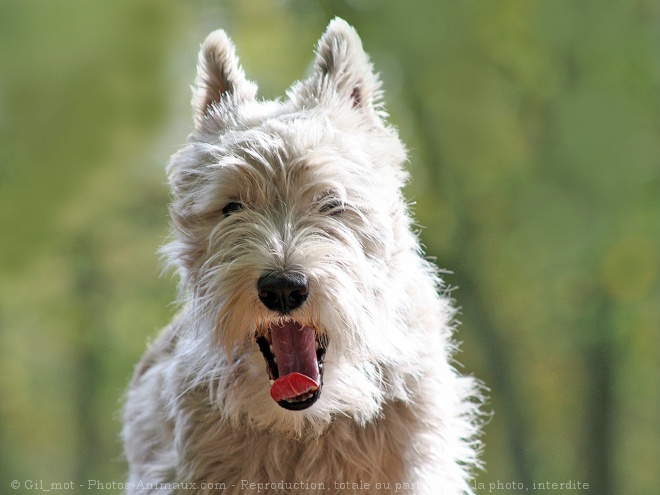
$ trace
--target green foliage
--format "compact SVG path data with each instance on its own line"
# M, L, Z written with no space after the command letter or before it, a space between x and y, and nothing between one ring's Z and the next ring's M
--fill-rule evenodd
M388 108L411 150L412 181L408 189L428 252L447 273L445 278L462 309L459 339L466 341L458 360L490 386L493 415L485 436L487 468L478 482L581 480L597 494L657 493L660 456L660 283L660 145L658 35L660 9L650 1L501 0L497 2L317 0L198 2L127 0L109 2L0 1L0 259L0 488L15 479L123 481L118 401L146 340L171 317L175 280L160 276L156 250L168 231L163 164L189 131L188 84L192 81L197 45L211 28L226 27L234 39L249 76L260 82L263 96L276 96L305 71L313 45L329 19L338 14L356 26L384 79Z

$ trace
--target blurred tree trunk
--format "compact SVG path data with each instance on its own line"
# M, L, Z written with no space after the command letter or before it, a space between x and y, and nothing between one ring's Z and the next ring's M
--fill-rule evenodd
M603 295L601 299L598 328L600 332L596 341L587 347L583 353L583 358L586 364L585 368L589 374L587 382L587 396L585 402L589 408L585 418L585 429L584 450L587 461L586 466L587 470L586 477L590 485L590 491L602 495L613 495L615 491L615 476L614 449L616 404L615 397L615 352L610 325L612 320L611 308L615 302L610 301Z
M102 313L103 289L102 276L94 261L99 259L91 240L86 238L80 238L74 242L72 253L76 284L76 299L79 303L78 308L73 371L73 387L77 428L77 451L75 473L77 483L86 486L88 479L94 479L100 451L99 427L95 407L99 402L104 381L102 375L101 365L103 357L102 350L104 339L103 330L91 334L92 329L103 329L104 325L100 320Z

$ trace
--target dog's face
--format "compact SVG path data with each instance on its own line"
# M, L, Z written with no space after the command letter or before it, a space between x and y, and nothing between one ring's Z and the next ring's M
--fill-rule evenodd
M198 381L213 381L214 398L229 416L247 416L251 422L299 430L304 423L326 424L333 414L346 414L363 421L377 414L384 397L384 369L406 357L406 336L402 334L409 300L397 280L417 247L401 192L405 177L401 167L406 153L394 130L385 124L379 100L379 84L355 31L342 21L334 20L320 41L311 77L291 87L284 101L258 101L254 84L246 80L229 39L220 31L210 34L201 49L193 103L196 125L187 145L173 157L168 170L173 199L174 240L163 249L180 270L183 288L196 324L190 348L196 359Z

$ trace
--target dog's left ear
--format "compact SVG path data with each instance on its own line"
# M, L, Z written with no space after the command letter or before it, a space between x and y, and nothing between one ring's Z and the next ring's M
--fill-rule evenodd
M210 113L224 104L238 104L254 99L257 92L256 84L246 79L244 72L239 62L234 45L223 30L217 30L208 35L201 47L199 54L197 68L197 74L193 88L192 104L194 115L195 129L201 129Z
M355 29L342 19L336 17L329 24L318 44L313 74L308 82L314 98L320 100L331 94L350 104L353 108L374 111L379 107L381 94L379 77L374 72L373 68L368 56L363 49L361 41Z

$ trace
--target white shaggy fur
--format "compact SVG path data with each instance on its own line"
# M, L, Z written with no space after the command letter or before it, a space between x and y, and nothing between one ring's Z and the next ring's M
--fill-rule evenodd
M471 469L478 464L478 383L472 378L459 376L451 364L453 310L433 267L422 257L401 190L407 177L402 168L407 154L394 129L385 123L378 81L356 32L341 19L333 20L320 41L312 76L292 87L283 101L257 101L256 86L245 78L230 40L222 30L211 33L201 48L193 98L194 130L187 143L172 159L167 170L172 191L173 240L162 250L180 273L183 310L151 346L135 372L125 408L123 437L130 470L128 493L383 493L398 492L454 495L470 492ZM260 302L256 281L265 272L284 273L292 270L305 274L309 282L308 300L286 316L312 328L328 342L322 396L311 406L298 412L285 409L271 398L266 363L254 339L281 317Z

